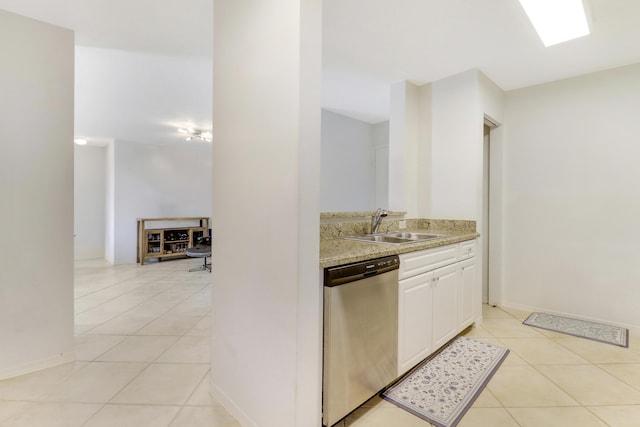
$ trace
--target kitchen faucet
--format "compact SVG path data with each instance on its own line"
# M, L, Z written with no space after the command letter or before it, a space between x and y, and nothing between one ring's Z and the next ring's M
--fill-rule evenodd
M387 211L382 209L383 208L378 208L372 216L371 225L371 233L373 234L378 233L380 225L381 225L383 218L387 216L388 215Z

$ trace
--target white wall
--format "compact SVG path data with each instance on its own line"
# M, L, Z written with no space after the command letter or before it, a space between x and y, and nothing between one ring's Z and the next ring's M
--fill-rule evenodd
M466 219L481 220L482 210L483 127L485 115L501 124L503 117L503 91L478 70L470 70L432 83L431 100L431 200L430 213L433 218ZM502 150L496 150L497 155Z
M211 216L211 145L207 143L186 142L180 146L162 146L124 141L110 140L107 146L75 146L75 163L75 259L104 258L113 263L135 263L137 238L136 231L136 217L166 217ZM171 223L171 225L191 225L191 223ZM151 226L164 226L168 224L156 223Z
M458 74L432 83L432 168L431 215L435 218L462 219L478 219L478 198L482 196L478 191L478 186L481 181L483 122L483 113L480 107L477 69Z
M318 267L319 251L320 149L321 1L272 1L266 2L238 2L218 1L214 2L214 83L213 206L215 234L212 246L214 257L212 300L213 336L211 378L213 395L245 426L276 427L314 427L320 425L321 377L321 303L322 289Z
M0 10L0 115L2 122L0 133L0 231L4 242L0 247L0 336L3 340L0 355L0 379L73 360L73 303L73 117L74 37L71 31L5 12Z
M431 198L430 216L435 218L466 219L476 220L478 231L483 221L483 177L484 119L486 115L501 124L503 118L503 91L499 88L478 70L469 71L440 80L432 84ZM490 258L492 262L490 272L495 271L499 272L501 268L501 254L502 224L496 221L499 216L491 218L493 226L490 237L483 234L478 239L476 262L477 269L475 295L475 317L479 318L481 314L483 255L484 239L488 238L496 245L491 247ZM502 154L502 146L499 131L494 133L495 139L491 141L492 147L491 186L490 193L493 197L491 215L500 212L500 191L495 190L502 185L500 158ZM500 274L493 274L491 279L499 281L491 287L494 294L500 294L501 278Z
M476 220L479 225L483 221L483 123L486 115L500 122L503 115L503 91L476 69L426 85L418 87L406 82L398 82L391 86L390 151L390 197L393 210L406 210L408 217L421 217ZM493 153L497 167L492 173L494 177L493 185L500 189L502 145L500 137L496 137L496 149ZM478 273L475 317L479 317L482 282L482 275ZM494 223L496 246L496 256L500 257L501 224ZM477 270L482 270L482 240L490 236L480 236L478 245ZM494 203L501 203L501 191L494 191ZM499 272L501 268L500 261L494 258L493 269ZM500 293L499 284L496 291Z
M638 288L640 273L640 199L638 195L640 147L637 139L640 134L640 64L630 66L510 92L506 95L505 144L505 240L504 244L505 304L533 308L640 327Z
M114 239L115 233L115 141L111 139L106 147L106 182L105 231L105 259L109 262L113 264L115 263L115 243Z
M322 109L321 146L321 195L320 206L322 212L345 211L362 211L375 210L375 174L373 136L373 125Z
M497 126L492 128L488 137L489 142L488 153L483 153L483 169L484 165L484 156L487 155L488 164L487 171L481 170L482 176L478 177L478 192L483 195L477 201L477 208L480 213L477 219L477 230L480 232L478 258L483 260L482 276L489 278L486 284L490 289L487 301L492 304L502 304L503 284L503 247L504 223L503 219L504 203L504 128L502 124L504 120L504 91L483 74L479 72L479 86L480 106L483 117ZM483 203L485 190L487 193L489 206L485 210ZM484 188L485 175L488 179L488 189ZM488 224L488 228L482 228L484 224ZM485 213L490 217L485 219ZM485 138L483 134L483 148ZM485 254L487 248L489 253ZM484 271L485 267L489 271Z
M74 259L84 259L105 258L105 252L106 196L107 174L106 176L107 159L106 146L81 146L75 145L74 150Z
M115 263L136 263L137 218L172 217L188 217L211 216L211 179L212 171L211 144L203 142L185 142L180 146L161 146L118 140L114 142L114 152L113 173L114 184L113 221L113 234L106 239L113 241Z
M431 84L419 86L403 81L391 84L391 102L389 128L389 199L390 208L395 211L406 211L409 218L423 218L430 217L431 204L432 154L432 88Z
M417 124L418 138L419 142L417 147L416 156L417 169L416 174L417 185L416 186L416 205L417 213L416 217L421 218L432 218L431 211L431 204L432 154L432 113L433 107L432 84L426 84L418 87L418 117Z
M391 84L391 99L389 129L389 208L394 211L407 211L407 217L415 219L418 215L418 151L420 143L420 132L419 128L420 116L419 92L417 86L405 81L401 81Z
M389 209L389 121L377 123L372 126L372 141L374 152L375 196L373 205L377 208Z
M472 70L418 87L405 81L394 83L391 88L390 153L390 175L389 179L391 208L395 210L406 210L408 217L424 217L458 219L478 219L482 209L482 160L483 122L485 114L497 120L502 117L502 91L478 70Z
M75 130L77 135L93 138L106 138L125 139L144 143L161 144L171 144L181 140L177 129L189 125L201 129L211 129L212 84L211 79L212 62L210 58L179 57L121 50L76 46L76 91Z
M389 143L389 121L385 121L377 123L372 125L372 143L374 147L388 147Z

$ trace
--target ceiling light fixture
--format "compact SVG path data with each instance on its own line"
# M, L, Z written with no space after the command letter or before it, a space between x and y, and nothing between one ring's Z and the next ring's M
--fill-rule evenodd
M84 138L75 138L74 141L75 144L80 145L86 145L88 141Z
M586 14L582 0L519 0L537 32L546 47L554 45L590 34L589 26L587 21Z
M212 138L211 132L202 130L196 129L190 127L188 128L179 128L178 131L186 136L186 141L196 140L200 140L208 142L211 142Z

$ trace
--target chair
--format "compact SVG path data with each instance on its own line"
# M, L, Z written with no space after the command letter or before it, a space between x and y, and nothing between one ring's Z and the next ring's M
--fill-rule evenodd
M211 256L211 242L210 237L201 237L197 239L197 244L191 248L187 248L186 252L185 252L188 257L203 258L203 265L196 268L189 269L189 272L207 270L211 273L211 263L207 263L207 257Z

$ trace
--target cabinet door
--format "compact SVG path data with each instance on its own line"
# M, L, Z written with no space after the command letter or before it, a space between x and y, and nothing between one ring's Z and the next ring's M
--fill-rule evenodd
M460 302L459 307L459 329L461 330L472 324L474 320L474 306L476 299L475 294L476 282L475 284L476 272L476 258L472 258L458 264L460 267L460 277L459 298Z
M439 348L456 335L458 331L458 302L459 270L458 265L455 264L433 271L433 351Z
M162 235L161 231L157 230L151 230L149 231L145 231L144 244L144 251L143 249L144 256L152 256L161 254L162 239Z
M425 273L399 282L398 341L398 375L402 375L431 353L432 335L432 273Z

